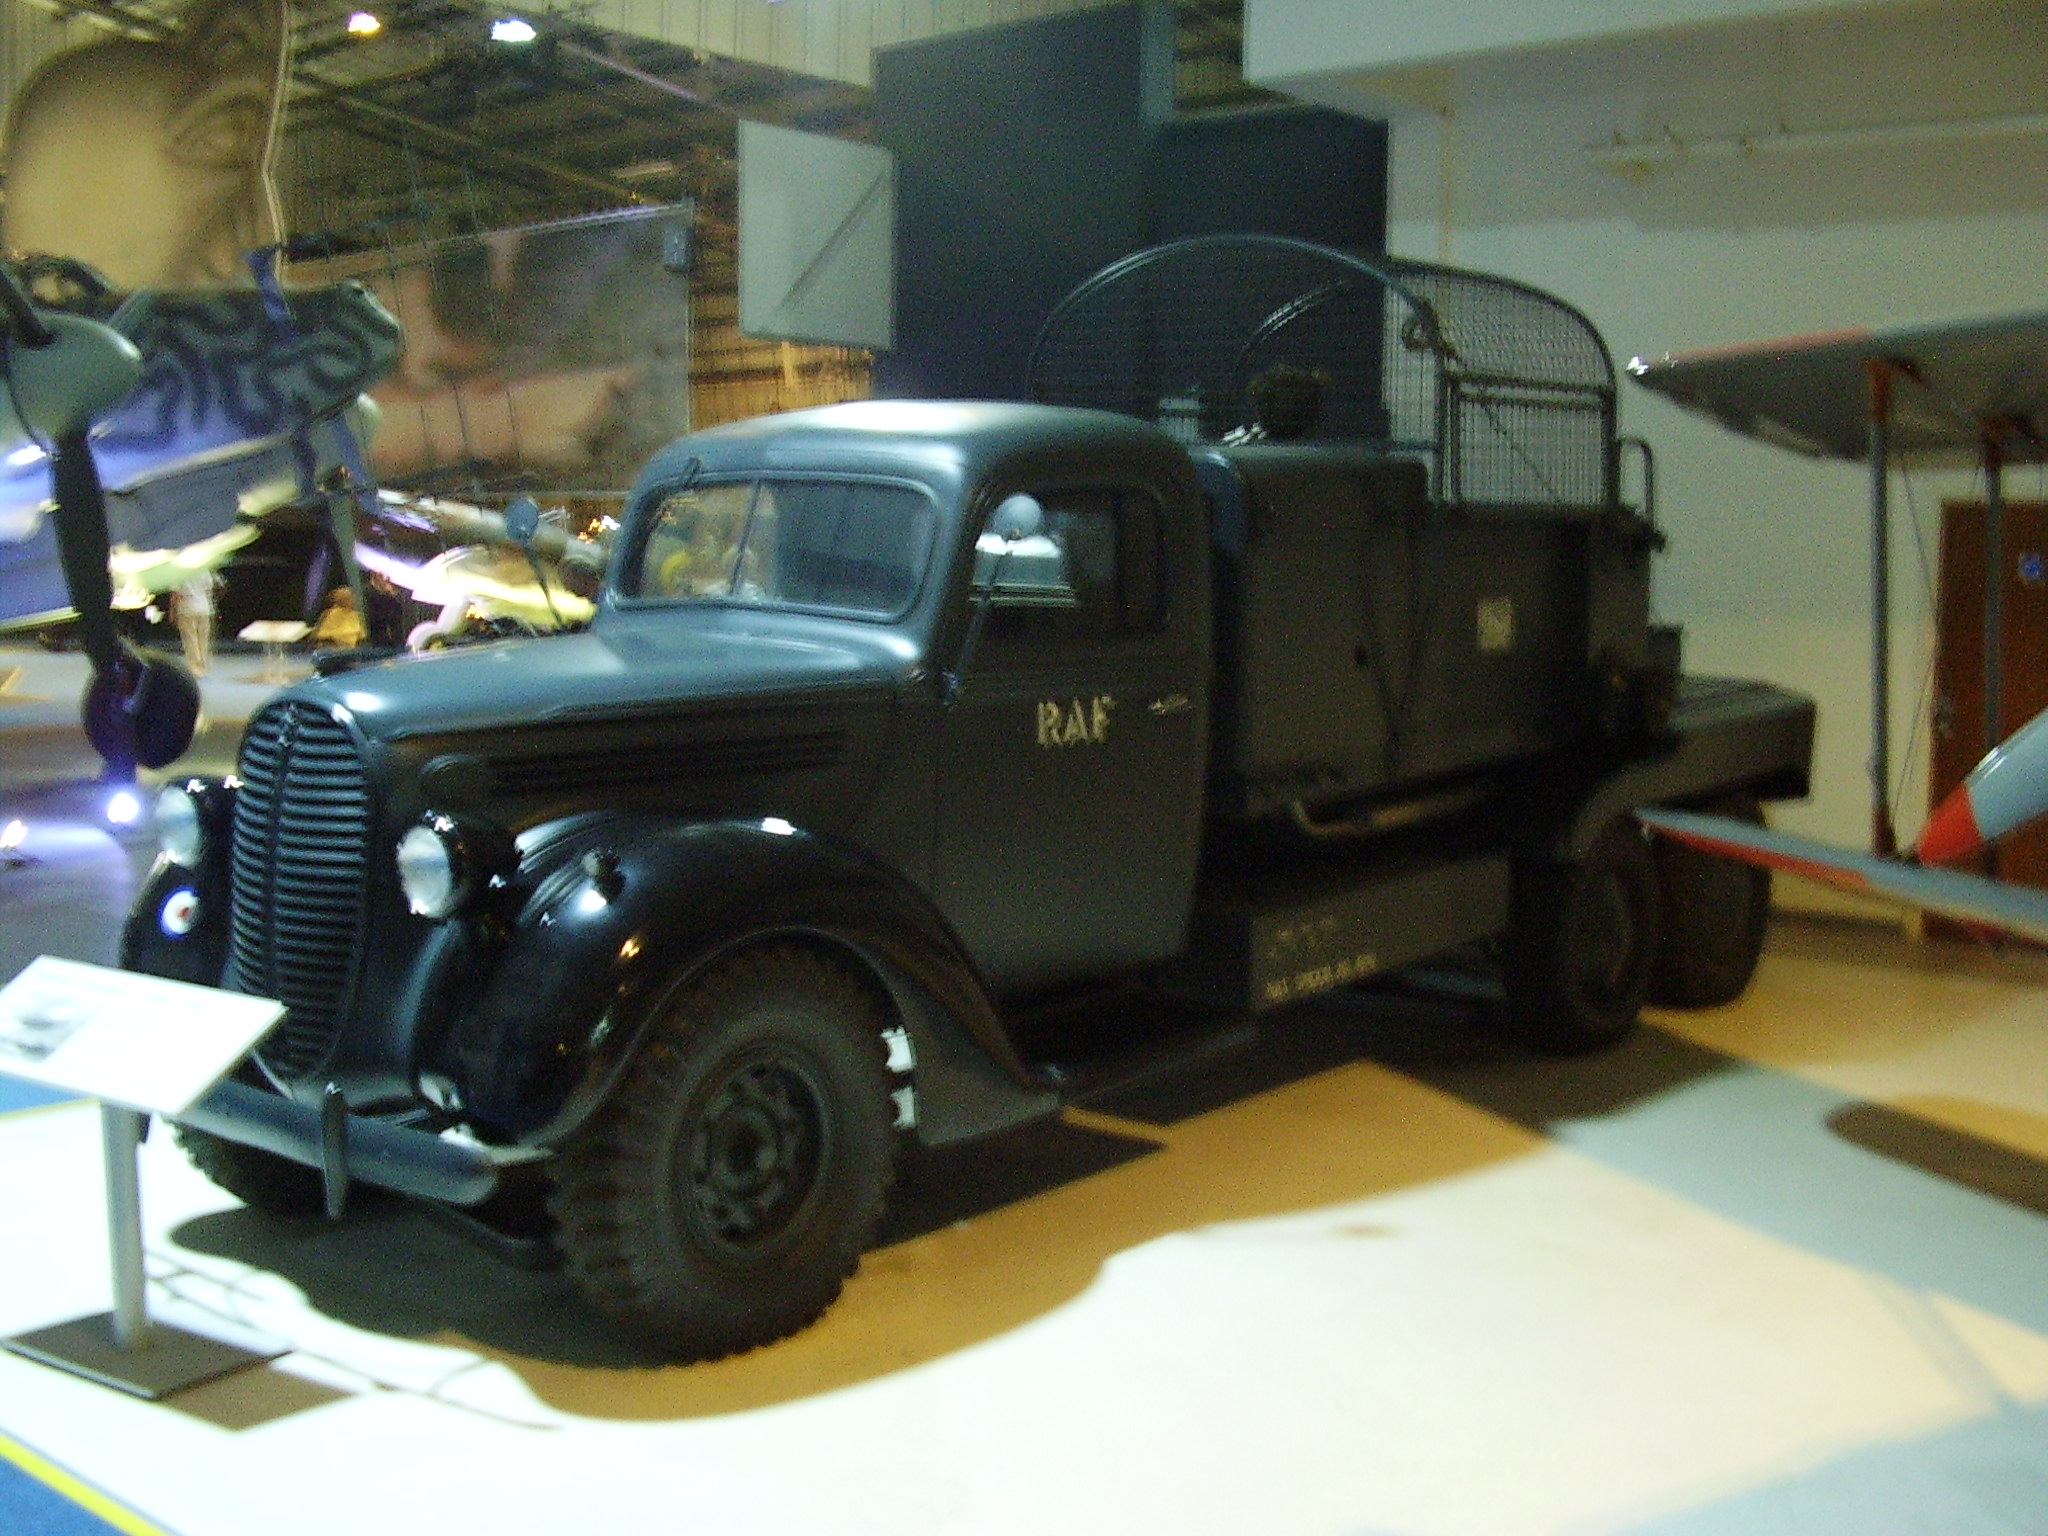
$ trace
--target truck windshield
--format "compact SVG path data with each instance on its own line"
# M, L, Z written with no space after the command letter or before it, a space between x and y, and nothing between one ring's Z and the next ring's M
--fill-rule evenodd
M765 479L700 483L664 495L648 515L648 529L636 570L628 574L626 596L827 610L874 618L899 616L915 598L930 556L935 513L926 495L911 487L879 481Z

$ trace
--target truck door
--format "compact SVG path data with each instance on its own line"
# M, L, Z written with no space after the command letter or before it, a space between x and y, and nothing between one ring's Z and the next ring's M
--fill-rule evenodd
M1036 531L1017 539L984 532L977 547L979 620L969 619L957 689L943 721L935 832L939 903L998 990L1011 995L1158 960L1183 947L1200 837L1206 741L1207 649L1205 544L1190 526L1169 526L1162 497L1139 486L1019 486L1037 504Z

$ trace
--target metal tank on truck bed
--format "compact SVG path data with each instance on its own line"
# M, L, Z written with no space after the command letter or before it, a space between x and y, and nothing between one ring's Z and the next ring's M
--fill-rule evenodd
M636 484L589 631L334 669L283 692L252 721L234 779L169 786L159 815L166 848L125 929L124 964L286 1001L286 1022L179 1130L197 1163L245 1201L277 1211L338 1210L357 1179L456 1206L487 1207L515 1177L545 1175L553 1243L590 1299L622 1327L676 1358L710 1358L790 1333L827 1307L874 1233L899 1143L954 1144L1058 1110L1151 1040L1103 1042L1101 1063L1047 1058L1030 1005L1086 987L1149 985L1213 1005L1183 1022L1229 1022L1478 943L1497 956L1507 1025L1538 1047L1583 1050L1624 1033L1646 996L1693 1006L1732 998L1755 967L1769 889L1755 874L1649 840L1630 813L1650 803L1738 809L1806 791L1812 705L1767 684L1679 678L1676 634L1648 621L1653 521L1622 504L1612 369L1586 322L1550 298L1494 280L1249 236L1165 246L1103 273L1052 317L1033 367L1038 403L868 402L696 433L654 458Z

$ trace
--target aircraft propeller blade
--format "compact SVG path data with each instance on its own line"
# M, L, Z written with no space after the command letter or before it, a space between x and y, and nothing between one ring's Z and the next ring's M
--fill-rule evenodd
M1923 864L1953 864L2048 811L2048 712L2043 712L1986 755L1959 786L1946 797L1930 817L1919 838L1916 851Z

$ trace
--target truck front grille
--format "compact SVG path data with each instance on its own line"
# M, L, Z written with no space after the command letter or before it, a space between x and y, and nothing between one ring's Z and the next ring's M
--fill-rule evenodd
M283 701L268 708L252 723L242 745L232 853L232 953L234 985L243 992L278 999L289 1009L286 1019L258 1051L259 1060L282 1079L303 1076L323 1066L334 1048L357 970L367 891L368 802L362 768L351 734L324 711L301 701Z

